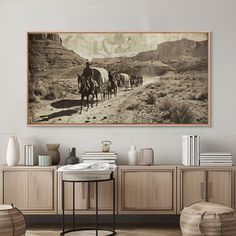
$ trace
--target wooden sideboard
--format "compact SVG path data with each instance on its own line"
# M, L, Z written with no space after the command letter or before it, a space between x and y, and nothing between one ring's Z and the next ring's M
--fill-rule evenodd
M187 167L179 165L134 166L122 165L117 168L115 175L116 183L116 205L118 214L180 214L183 207L187 206L199 201L218 202L234 208L236 201L236 167ZM4 166L0 166L0 204L7 204L14 203L25 214L32 214L36 215L43 214L61 214L61 173L56 172L57 166L42 167L36 166L18 166L12 167ZM76 212L80 214L95 214L95 184L79 183L76 186ZM112 184L108 182L99 183L99 208L102 214L110 214L112 206ZM66 182L65 191L65 205L67 214L72 214L72 185Z

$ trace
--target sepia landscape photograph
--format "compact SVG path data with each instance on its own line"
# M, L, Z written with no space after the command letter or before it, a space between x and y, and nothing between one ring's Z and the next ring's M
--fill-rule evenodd
M28 82L27 121L28 125L134 125L177 126L181 125L190 126L205 126L210 125L210 45L210 36L208 32L198 32L132 33L121 32L111 33L75 33L33 32L28 34Z

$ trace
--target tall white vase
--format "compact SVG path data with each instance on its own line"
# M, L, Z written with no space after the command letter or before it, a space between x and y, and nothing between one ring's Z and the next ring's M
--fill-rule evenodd
M18 141L16 137L15 136L11 136L9 139L7 149L7 165L10 166L14 166L19 164L20 156L20 150Z
M130 149L128 153L128 164L131 165L137 165L138 159L138 150L137 152L136 147L135 145L131 145Z

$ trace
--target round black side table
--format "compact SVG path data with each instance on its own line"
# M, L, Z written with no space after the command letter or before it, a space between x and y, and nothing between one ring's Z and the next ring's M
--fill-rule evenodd
M77 231L89 231L93 230L96 232L96 236L98 236L99 231L103 231L109 233L105 236L116 235L115 226L115 180L113 176L113 171L108 179L101 179L97 178L85 180L71 179L67 179L62 177L62 232L59 234L62 236L68 233L74 232ZM75 183L95 183L96 187L96 208L95 206L96 212L96 225L95 227L83 228L76 228L75 225ZM98 183L101 182L105 182L108 181L112 181L113 189L113 200L112 219L113 217L112 225L112 229L108 229L99 227L99 215L98 210L99 212L98 205ZM73 219L72 225L72 229L65 230L65 205L64 201L65 197L65 191L64 193L65 187L66 186L64 186L66 182L68 182L72 183L72 210L73 214L72 221Z

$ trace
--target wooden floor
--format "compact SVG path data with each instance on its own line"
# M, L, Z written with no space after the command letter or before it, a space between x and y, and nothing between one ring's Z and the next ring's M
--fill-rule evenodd
M178 226L169 224L169 225L158 224L152 225L154 224L147 225L149 224L140 225L120 224L122 225L117 225L117 229L116 231L118 236L172 236L181 236L181 234L180 230ZM33 226L29 226L27 230L26 236L59 236L61 231L61 230L60 226L53 226L39 225L35 225ZM88 232L76 232L67 234L65 235L72 236L90 236L95 235L94 232L90 232L86 231ZM100 232L98 236L103 236L108 235L104 232Z

